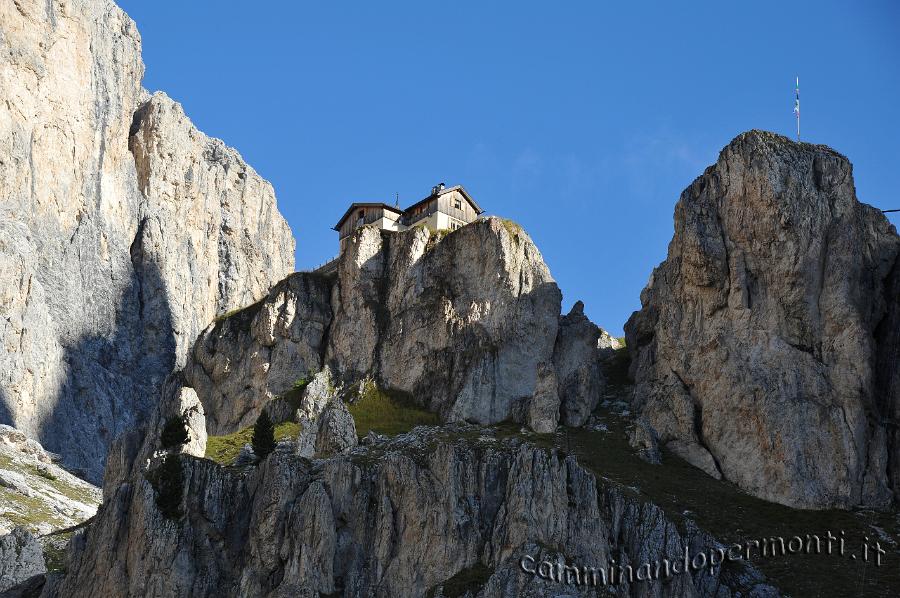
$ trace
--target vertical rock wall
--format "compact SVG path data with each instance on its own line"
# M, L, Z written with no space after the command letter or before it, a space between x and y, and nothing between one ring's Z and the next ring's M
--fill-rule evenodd
M900 241L894 228L879 211L856 200L850 161L827 147L795 142L775 134L753 131L738 136L721 153L718 161L684 191L675 209L675 231L666 260L655 270L641 296L642 307L626 324L639 408L657 431L662 441L700 467L723 476L761 498L801 507L885 506L896 490L896 449L898 313L897 259Z
M163 96L147 97L140 84L144 69L140 55L140 38L132 20L109 0L53 1L22 0L0 4L0 251L0 420L38 439L92 479L98 481L109 442L147 412L164 377L186 357L188 346L216 313L252 302L293 269L293 238L276 208L271 187L244 164L236 153L195 130L178 106Z

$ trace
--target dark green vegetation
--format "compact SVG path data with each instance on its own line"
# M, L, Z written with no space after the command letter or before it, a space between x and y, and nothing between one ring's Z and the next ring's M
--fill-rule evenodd
M168 419L165 424L161 433L160 439L162 447L168 449L180 446L188 442L189 438L187 427L183 418L177 416L173 416Z
M631 361L629 353L626 348L622 348L615 351L613 355L603 363L603 372L608 385L613 389L619 390L631 384L628 373Z
M367 435L370 430L391 436L406 432L419 425L439 425L438 416L415 405L411 398L397 392L384 391L371 382L363 382L360 386L358 397L348 405L348 409L353 417L358 436L361 438Z
M251 442L254 453L260 460L264 459L275 450L276 442L274 425L264 409L257 419L253 429Z
M170 519L179 519L182 514L181 506L183 491L183 482L180 455L166 455L159 466L148 474L148 478L153 486L156 494L156 504L163 516Z
M276 399L278 399L286 401L293 411L300 407L303 395L306 388L312 380L312 376L297 379L293 384L292 388Z
M231 465L245 444L251 444L253 431L253 427L248 427L228 435L208 437L205 457L223 465ZM275 426L275 437L276 441L288 438L294 438L299 434L300 424L293 422L285 422Z
M482 588L492 574L492 570L484 566L479 563L473 566L460 571L441 584L442 588L442 595L447 598L457 598L464 595L469 591L473 596ZM433 597L436 593L438 587L433 587L425 594L429 598Z
M84 524L80 524L72 528L53 532L39 539L41 545L46 567L48 572L55 572L66 573L66 552L68 543L74 535L76 529L81 527Z
M663 465L655 466L640 460L628 444L626 434L627 420L602 407L596 413L608 427L608 433L581 429L565 429L559 434L538 436L536 443L572 454L604 483L609 483L661 507L676 523L689 518L722 542L728 544L782 537L786 543L794 536L818 535L822 540L823 554L792 554L762 557L754 547L750 560L783 592L795 597L870 596L900 596L900 550L882 539L876 527L896 540L900 531L898 515L865 511L850 512L837 510L819 511L794 509L749 496L729 482L715 480L668 452L663 451ZM837 536L844 530L846 541L846 556L825 554L827 531ZM862 562L862 545L866 536L871 546L876 539L887 552L880 567L875 566L873 549L869 550L869 563Z

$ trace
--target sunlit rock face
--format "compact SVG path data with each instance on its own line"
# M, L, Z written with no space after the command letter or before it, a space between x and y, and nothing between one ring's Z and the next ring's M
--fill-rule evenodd
M659 435L660 441L700 467L723 476L761 498L801 507L885 506L898 489L896 421L900 408L898 374L900 271L897 264L900 242L894 228L879 211L856 200L850 161L825 146L797 143L776 134L752 131L736 137L721 153L718 161L684 191L675 209L675 232L665 261L655 269L641 296L642 308L626 324L628 350L632 352L637 406Z
M293 269L293 238L276 208L271 186L252 171L233 150L195 130L178 105L161 94L150 97L140 86L143 71L139 35L131 19L109 0L90 0L77 2L24 0L0 4L0 247L0 420L39 440L93 480L99 480L109 443L150 409L159 385L174 366L183 362L196 335L218 313L253 302Z
M372 372L385 387L406 393L448 421L497 422L528 411L541 414L547 428L555 428L558 408L555 380L541 386L539 377L553 375L553 349L558 327L561 294L535 245L519 226L493 217L470 224L445 236L422 227L399 233L384 233L366 226L353 235L341 260L332 298L334 316L325 359L339 375L352 379ZM529 409L538 387L541 409Z

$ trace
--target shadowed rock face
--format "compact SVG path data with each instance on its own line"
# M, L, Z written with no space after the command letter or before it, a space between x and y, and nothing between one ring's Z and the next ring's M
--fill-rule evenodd
M606 385L600 366L600 354L598 346L602 331L583 314L583 302L579 301L574 304L569 314L561 317L559 330L554 349L554 361L559 381L559 395L561 407L561 422L569 426L580 426L584 424L598 403L601 393Z
M541 376L553 375L552 353L557 332L561 295L534 243L518 225L492 218L468 225L439 239L424 227L397 234L383 234L371 227L362 228L350 241L341 261L332 300L334 316L325 360L343 377L353 379L371 373L385 386L409 394L448 421L499 422L516 413L540 412L556 426L558 399L554 381L541 387L541 409L529 409Z
M888 474L897 468L895 425L898 407L898 235L879 211L856 200L851 163L828 147L793 142L775 134L753 131L738 136L721 153L718 161L684 191L675 209L675 232L665 261L655 269L641 296L642 307L626 324L638 407L666 444L712 474L718 473L759 497L799 507L845 507L856 504L885 506L900 487Z
M176 365L181 366L198 335L215 316L253 303L266 295L274 284L293 271L295 243L288 224L278 211L273 186L245 163L237 151L197 130L185 114L181 106L158 91L141 105L134 115L128 145L133 155L139 188L144 199L141 205L139 234L135 241L140 243L145 259L157 265L164 283L162 291L170 312L172 333L176 341ZM142 306L146 309L158 296L144 293Z
M48 2L24 0L0 4L0 287L0 417L63 456L67 463L97 482L110 441L149 411L166 374L183 363L195 337L217 313L251 303L292 270L294 243L286 223L277 211L271 186L252 171L233 150L195 130L178 105L160 93L151 97L139 86L144 70L140 55L140 37L132 21L111 1Z
M310 377L321 369L328 327L331 323L330 284L319 276L306 273L295 273L273 287L263 300L232 315L214 322L200 335L193 349L185 371L185 378L197 392L206 410L207 426L210 434L230 433L252 424L266 403L290 390L298 378Z

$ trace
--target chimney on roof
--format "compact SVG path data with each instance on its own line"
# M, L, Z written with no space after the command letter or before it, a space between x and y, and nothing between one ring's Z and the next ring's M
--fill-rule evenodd
M445 183L442 182L432 188L432 194L433 196L437 195L443 191L445 187Z

